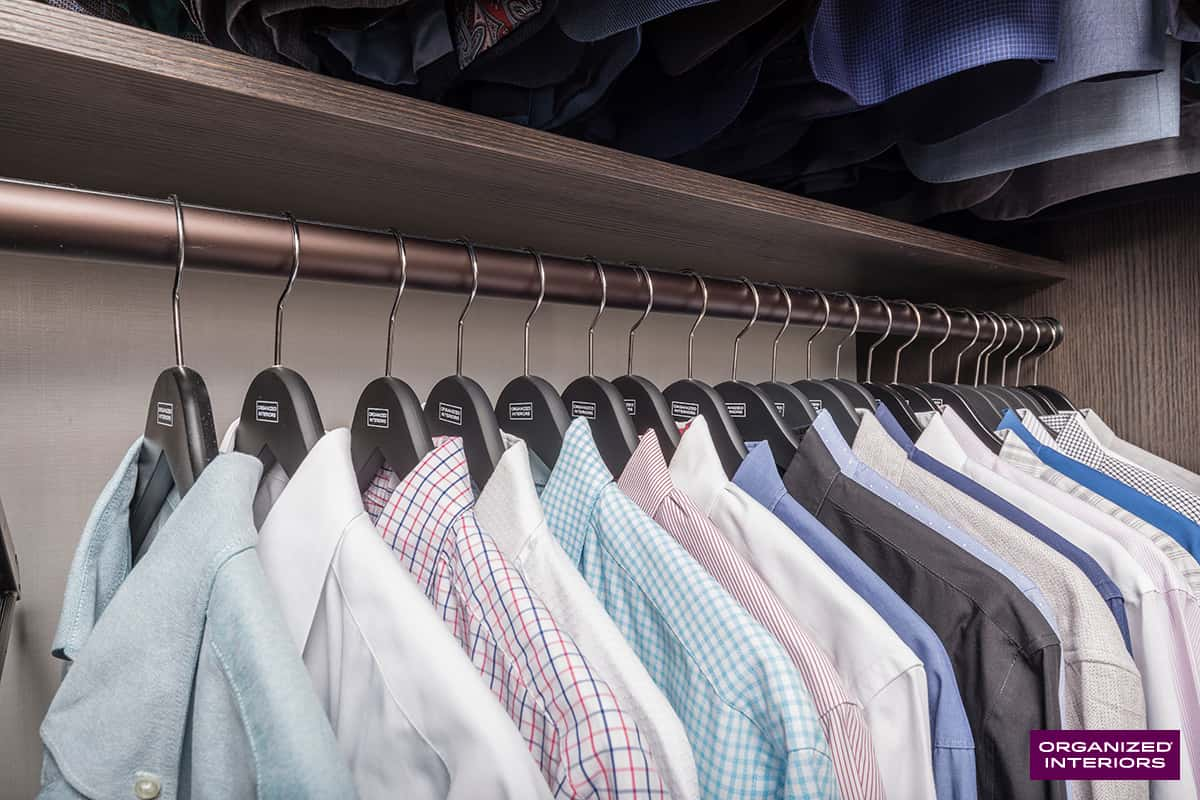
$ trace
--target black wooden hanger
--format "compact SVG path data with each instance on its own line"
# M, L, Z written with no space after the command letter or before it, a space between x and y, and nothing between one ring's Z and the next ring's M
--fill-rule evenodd
M570 417L563 399L547 380L529 374L529 333L531 321L541 306L545 295L545 270L541 254L527 248L534 259L538 274L539 290L537 301L524 322L522 355L523 359L523 373L509 382L500 393L496 406L496 415L503 430L524 440L529 448L548 467L553 467L560 452L564 436L570 423Z
M806 362L805 379L792 383L800 392L807 397L815 411L828 410L836 426L848 442L852 442L857 432L859 421L855 405L843 388L826 381L811 378L812 342L827 329L830 316L830 305L827 297L823 292L809 289L820 299L824 312L824 317L820 326L806 341Z
M901 354L919 338L923 322L919 309L915 304L907 300L900 300L899 302L907 306L915 317L915 329L913 335L899 346L894 354L895 364L892 386L908 403L914 414L923 413L936 413L938 409L932 398L925 391L914 385L899 382L899 367Z
M800 436L815 422L816 414L809 398L793 385L776 379L777 356L779 342L791 323L793 305L789 290L780 283L774 283L775 288L781 293L786 305L786 316L772 343L769 381L758 384L770 399L790 430Z
M880 297L876 296L865 299L880 303L887 317L887 326L883 334L867 348L867 358L864 388L872 395L876 406L882 405L891 412L905 432L915 441L923 429L908 402L896 389L894 385L885 383L877 383L872 381L874 350L889 337L893 326L894 316L889 302ZM893 384L898 377L899 362L897 358L894 368Z
M206 386L201 376L184 364L181 328L180 291L185 255L185 238L183 210L178 197L172 195L177 228L177 265L172 294L172 303L176 365L161 372L152 390L138 463L135 490L130 503L130 527L133 558L138 557L149 529L173 488L182 496L191 488L199 474L218 452L212 407Z
M440 380L433 388L428 396L424 410L431 432L435 435L457 436L462 438L470 476L477 487L482 488L490 477L503 453L504 448L499 425L493 406L486 393L476 381L462 374L465 319L474 301L478 288L478 263L474 245L464 238L456 241L467 249L472 275L472 282L466 305L458 318L456 346L456 373Z
M237 429L234 448L238 452L254 456L264 463L263 480L274 464L279 464L288 477L293 476L307 454L325 432L314 396L306 381L296 372L281 365L281 352L283 317L286 301L298 275L300 263L300 238L298 224L292 214L284 214L292 229L292 268L286 285L277 303L276 311L273 366L266 368L254 378L246 392Z
M427 426L421 404L416 394L408 384L392 375L394 329L398 306L406 284L406 250L403 237L392 228L400 262L401 276L388 321L384 376L369 382L360 396L354 414L351 430L352 461L360 491L364 491L381 467L385 465L401 476L408 474L433 447L432 437Z
M650 429L655 432L665 457L668 463L679 443L680 437L678 428L671 416L668 402L664 394L649 380L633 373L634 338L637 330L653 310L654 300L653 282L649 271L641 265L631 264L632 268L639 272L646 284L648 293L647 305L643 313L630 329L628 336L627 373L614 379L613 384L621 394L639 435Z
M1063 393L1057 389L1038 383L1038 369L1042 357L1055 349L1062 340L1062 331L1060 323L1056 320L1049 318L1042 318L1033 322L1040 332L1039 322L1046 322L1049 327L1050 335L1050 342L1045 350L1037 353L1034 357L1033 368L1033 383L1025 388L1032 393L1044 400L1046 404L1056 412L1066 412L1079 411L1074 403Z
M701 292L701 309L689 332L687 350L687 377L671 384L664 393L670 403L672 417L677 420L685 421L701 415L705 418L714 444L722 464L728 476L732 477L747 454L745 442L729 414L723 398L708 384L693 377L693 357L694 333L708 311L708 289L704 278L694 271L688 270L683 273L696 279Z
M603 265L594 257L586 256L595 267L600 281L601 295L599 307L588 329L587 350L587 374L573 381L562 394L571 417L584 417L588 420L597 447L614 478L620 475L637 445L637 433L623 397L613 383L594 375L594 330L607 305L607 281Z
M730 380L718 384L715 389L725 402L726 409L733 420L744 441L765 441L770 447L778 467L785 468L790 464L799 446L799 440L784 420L765 391L752 383L737 380L738 351L741 338L757 321L760 305L757 287L748 278L740 277L741 281L749 288L753 301L753 312L747 323L734 337Z

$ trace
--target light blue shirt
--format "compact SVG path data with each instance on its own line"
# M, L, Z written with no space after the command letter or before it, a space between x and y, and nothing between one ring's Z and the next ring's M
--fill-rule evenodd
M541 498L549 528L592 588L684 723L697 763L702 794L707 798L839 798L831 754L807 689L782 647L666 532L618 489L598 452L586 420L577 418L571 425Z
M938 800L974 800L977 795L975 745L950 659L942 642L924 620L845 544L788 494L768 445L748 442L749 452L734 477L734 482L778 517L854 590L869 603L924 663L927 680L933 750L933 773Z
M152 543L132 570L129 505L136 483L140 440L132 446L95 505L74 556L53 648L70 665L40 728L45 750L41 798L109 798L147 796L157 788L162 798L215 797L304 798L354 797L356 791L301 658L281 616L256 555L252 503L262 469L256 458L238 454L220 455L210 463L175 509L164 508Z

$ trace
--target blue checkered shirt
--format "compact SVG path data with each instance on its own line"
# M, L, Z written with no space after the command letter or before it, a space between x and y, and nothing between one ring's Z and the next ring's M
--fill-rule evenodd
M683 722L695 754L703 796L713 798L839 798L831 755L809 694L784 650L686 551L617 488L596 447L586 420L573 421L541 498L549 526L622 631Z

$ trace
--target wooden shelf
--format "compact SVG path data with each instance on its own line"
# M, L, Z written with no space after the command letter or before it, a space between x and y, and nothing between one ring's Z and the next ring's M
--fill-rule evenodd
M501 247L535 246L543 251L642 262L666 269L689 267L716 274L743 275L823 288L939 299L967 287L1029 292L1065 277L1065 267L1059 263L465 113L23 0L0 0L0 176L151 196L178 193L186 202L265 212L288 210L303 218L363 226L397 226L409 234L436 237L464 236Z

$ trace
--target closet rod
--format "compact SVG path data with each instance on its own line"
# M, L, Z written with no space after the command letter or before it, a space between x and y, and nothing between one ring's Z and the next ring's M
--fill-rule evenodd
M0 251L174 268L176 257L176 231L173 207L169 201L0 178ZM286 278L290 270L291 229L283 217L198 206L184 205L188 267ZM401 276L394 241L387 232L302 221L300 278L393 287ZM465 293L470 289L471 271L465 247L452 242L405 236L408 286L412 289ZM533 299L538 291L537 270L526 252L477 246L480 296ZM585 259L544 254L547 301L595 306L601 295L595 268ZM679 273L654 271L654 312L698 313L702 297L695 279ZM748 319L754 309L750 290L734 277L707 277L710 316ZM609 307L642 310L648 297L636 270L617 264L606 264ZM825 309L815 292L791 286L793 301L793 325L820 325ZM759 321L783 322L787 309L777 290L758 282L761 305ZM887 317L879 303L860 299L860 332L881 334L887 329ZM845 296L826 291L831 307L829 328L849 329L853 323L853 309ZM911 336L917 326L909 306L893 301L892 337ZM933 311L922 312L921 337L944 336L946 320ZM964 314L955 313L951 332L954 337L972 338L975 324ZM982 341L995 337L992 321L980 316ZM1005 341L1015 346L1021 334L1011 325Z

